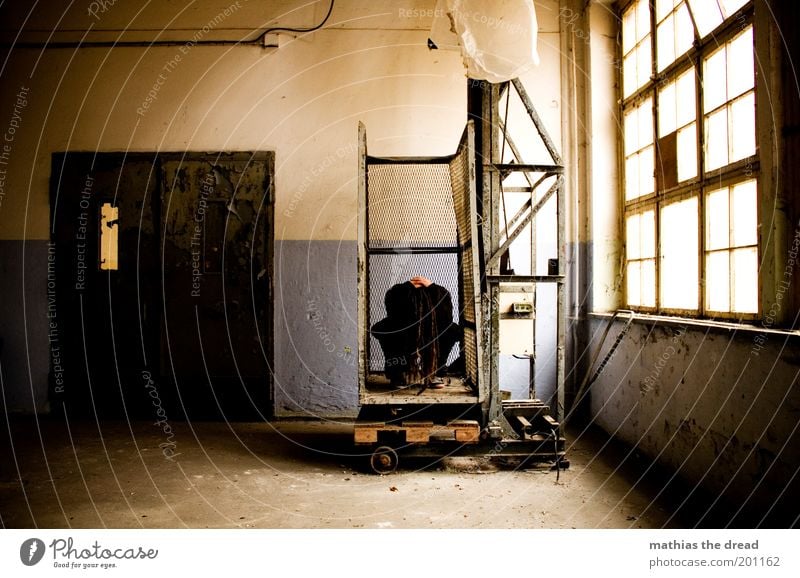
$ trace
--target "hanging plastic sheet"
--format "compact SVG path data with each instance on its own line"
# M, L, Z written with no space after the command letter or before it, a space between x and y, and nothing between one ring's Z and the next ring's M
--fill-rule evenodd
M539 63L537 48L537 22L533 0L438 0L430 40L438 49L461 50L468 77L495 83L504 82L520 76Z

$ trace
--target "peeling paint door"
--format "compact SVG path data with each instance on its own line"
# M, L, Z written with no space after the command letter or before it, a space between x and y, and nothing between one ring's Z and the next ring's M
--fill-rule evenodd
M163 304L160 345L161 379L169 385L170 405L186 416L194 418L220 417L240 419L258 419L270 411L269 363L272 341L270 326L270 251L272 154L233 153L229 154L162 156L161 215L161 259Z
M51 352L50 399L54 411L59 412L61 402L68 416L129 417L152 417L152 400L144 388L144 378L158 363L158 292L157 230L153 226L157 202L158 170L155 155L110 153L70 153L53 154L51 180L51 241L48 266L48 338Z
M47 318L50 347L50 403L63 405L69 415L163 420L202 419L257 419L271 412L271 325L272 153L235 154L73 153L53 154L51 180L51 242L48 267Z

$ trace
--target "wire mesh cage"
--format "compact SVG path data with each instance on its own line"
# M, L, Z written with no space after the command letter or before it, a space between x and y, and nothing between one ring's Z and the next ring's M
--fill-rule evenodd
M474 154L472 143L472 125L468 124L456 155L424 159L384 158L366 156L366 131L361 129L362 173L360 181L359 274L360 387L362 392L378 383L385 383L384 371L390 363L372 329L388 314L384 299L389 290L415 276L426 277L448 291L452 303L453 323L458 325L459 339L447 357L447 366L456 370L461 381L472 394L479 396L479 358L477 354L479 335L479 290L475 285L479 278L476 272L477 250L472 241L476 234Z

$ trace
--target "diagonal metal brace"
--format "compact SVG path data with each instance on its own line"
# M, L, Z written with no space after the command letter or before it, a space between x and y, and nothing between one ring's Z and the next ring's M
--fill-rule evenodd
M522 155L508 131L506 126L502 120L497 120L503 137L508 144L514 158L517 163L522 163ZM523 173L524 178L528 183L529 187L535 188L528 173Z
M559 165L563 165L563 161L547 131L526 91L519 78L514 78L512 82L522 102L534 124L543 142L555 164Z
M525 213L530 207L532 203L532 199L533 195L532 194L508 222L508 227L513 228L518 220L523 217ZM523 191L534 193L539 185L545 180L554 175L551 173L545 174L530 187L530 191ZM510 189L506 187L503 187L503 193Z
M536 204L526 216L522 219L513 232L509 234L507 238L490 258L485 265L487 270L495 266L500 257L508 248L511 244L522 232L526 225L530 222L546 203L561 186L563 182L563 175L559 174L555 182L540 200Z

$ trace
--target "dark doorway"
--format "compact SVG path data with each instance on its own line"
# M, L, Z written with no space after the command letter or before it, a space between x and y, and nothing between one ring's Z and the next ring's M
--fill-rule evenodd
M58 376L51 367L51 401L63 404L68 415L147 419L260 419L271 414L272 193L273 153L175 154L71 153L54 154L51 181L51 232L55 288L51 339L57 339L61 352Z

